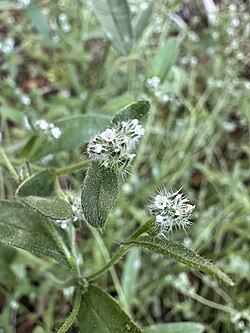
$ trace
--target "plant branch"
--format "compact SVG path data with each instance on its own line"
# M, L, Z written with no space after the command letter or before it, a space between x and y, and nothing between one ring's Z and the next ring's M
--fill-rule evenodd
M4 164L9 171L16 180L19 181L19 177L16 171L6 154L2 148L0 146L0 156Z
M76 272L78 272L78 266L74 258L68 248L65 244L55 227L47 218L44 222L47 228L54 240L65 256L71 268Z
M77 289L75 293L74 305L71 313L67 320L64 323L58 331L57 333L66 333L70 328L73 324L76 319L77 316L80 308L81 302L82 294L80 289Z
M78 171L88 166L90 162L90 160L85 160L78 163L65 167L59 168L55 170L56 175L58 176L74 172L74 171Z
M88 281L91 281L95 279L105 272L109 269L120 260L125 253L135 246L134 244L129 244L127 245L121 245L121 246L114 256L99 270L96 272L86 277L87 282Z

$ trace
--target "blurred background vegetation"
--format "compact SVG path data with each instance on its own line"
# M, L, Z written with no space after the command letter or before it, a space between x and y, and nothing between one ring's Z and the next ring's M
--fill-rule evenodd
M117 241L123 239L138 226L147 220L147 206L151 195L162 185L175 190L182 187L185 194L196 207L194 223L187 233L177 232L171 236L218 264L235 282L235 287L228 287L171 261L155 255L141 254L139 250L132 251L114 271L99 278L98 283L118 299L136 321L142 326L156 323L190 321L204 324L207 332L250 332L249 289L250 275L250 208L249 195L250 173L249 169L250 35L250 6L248 1L207 0L197 1L159 0L128 0L129 14L125 1L119 1L105 14L105 1L65 0L0 0L0 143L15 166L20 178L25 179L31 167L62 167L86 159L86 144L81 144L81 137L87 126L73 121L80 114L94 114L96 119L111 115L127 104L136 100L145 99L151 102L151 113L146 125L146 133L139 148L131 173L122 186L118 200L102 237L97 233L92 234L87 227L78 235L78 242L83 254L86 272L94 270L107 259L107 251L113 251ZM65 278L64 272L52 263L46 264L26 252L0 247L0 332L35 333L54 332L70 311L69 300L72 295L72 288L61 289L53 279L51 272ZM59 141L34 126L40 119L70 128L70 133ZM0 198L12 198L17 184L2 164L0 170ZM62 189L79 193L85 171L60 177ZM113 282L115 275L119 278L114 287ZM70 332L78 332L77 328L72 328Z

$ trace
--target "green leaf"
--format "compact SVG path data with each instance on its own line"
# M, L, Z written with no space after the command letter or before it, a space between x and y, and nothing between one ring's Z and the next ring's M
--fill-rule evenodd
M39 257L47 259L52 259L68 267L68 264L63 253L54 241L47 229L45 223L51 223L48 220L33 210L29 209L19 202L7 201L0 201L0 241L2 244L23 249Z
M54 123L61 131L61 136L57 139L50 141L46 138L36 138L41 141L37 146L37 147L33 152L29 146L29 149L33 154L29 154L27 149L25 157L33 160L37 160L46 155L51 154L55 154L64 151L68 151L76 149L80 145L87 143L90 139L96 132L104 130L108 125L110 121L110 118L104 115L90 114L92 115L80 115L74 116L70 118L65 118Z
M114 204L118 194L118 182L116 173L112 170L106 169L95 162L92 162L87 172L86 176L84 180L81 198L81 202L83 211L85 218L89 224L95 227L100 228L104 226L107 219L108 215Z
M20 8L16 2L16 4L9 0L10 1L7 1L1 0L0 5L0 11L11 10L16 9L16 10L20 9Z
M92 0L91 2L95 13L102 27L104 32L118 53L123 54L128 54L132 47L132 32L129 7L126 0Z
M171 37L166 40L165 44L159 46L155 54L149 67L148 75L146 76L151 77L155 77L153 76L159 77L163 82L166 77L169 71L173 64L175 64L178 53L179 45L176 39L176 38Z
M128 316L122 309L116 301L102 290L96 287L90 285L87 292L84 294L78 317L79 324L81 333L112 333L116 332L123 333L141 333L141 331L131 320Z
M184 333L203 333L205 330L205 326L199 323L189 322L182 322L178 323L174 323L162 324L152 325L148 327L145 327L143 331L145 333Z
M12 248L4 246L0 243L0 268L1 266L0 273L0 283L2 283L9 286L14 286L16 282L15 280L15 276L11 268L11 265L16 255L16 250Z
M146 27L148 26L149 22L152 12L153 8L153 4L150 4L140 15L134 26L134 29L133 29L135 40L138 40L142 35Z
M130 104L123 108L113 117L112 122L114 124L116 124L120 122L134 119L138 119L139 120L145 116L149 111L150 107L150 103L147 101L142 100Z
M64 200L59 198L46 198L35 196L27 196L23 197L19 197L19 200L23 202L24 204L40 213L45 216L55 220L59 219L63 220L67 219L71 217L73 213L70 204Z
M175 242L168 239L156 237L148 236L141 236L134 240L130 241L124 244L134 244L140 247L151 251L171 258L181 263L186 265L191 268L201 271L218 279L230 285L234 285L233 284L232 280L215 265L184 246L180 243Z
M128 253L126 261L124 266L122 278L122 287L125 299L128 306L131 307L133 299L134 296L136 291L136 287L141 260L140 249L136 248L134 248Z
M18 196L38 196L45 197L50 196L53 194L54 190L55 174L53 170L48 169L34 174L23 182L21 183L16 192L17 197Z
M37 0L32 0L29 6L25 10L27 15L31 20L33 24L40 33L47 39L49 39L50 28L49 27L46 16L43 13L39 4Z

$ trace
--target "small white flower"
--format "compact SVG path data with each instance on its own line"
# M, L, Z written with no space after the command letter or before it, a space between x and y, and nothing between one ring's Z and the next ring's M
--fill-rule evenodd
M123 173L129 167L136 154L133 153L133 151L140 138L144 134L144 130L137 119L131 119L133 120L123 121L114 125L114 127L106 129L105 131L100 134L95 136L89 143L87 148L87 152L90 159L93 159L100 163L103 167L107 168L114 169Z
M160 215L157 215L156 218L156 222L158 223L162 223L164 221L164 217Z
M130 122L134 125L138 125L139 122L138 119L134 118L136 119L134 119Z
M136 154L130 154L129 157L130 161L132 161L136 156Z
M168 192L164 190L159 193L161 194L156 195L153 201L153 204L150 205L150 214L155 220L162 233L167 233L171 231L175 228L180 228L184 229L191 224L190 220L195 206L188 203L188 199L182 195L179 190L175 192Z
M164 209L165 208L167 204L167 200L168 200L166 196L158 195L155 198L155 199L154 203L156 208L160 209Z
M47 130L49 127L49 123L46 121L42 119L37 121L36 121L35 125L41 129L42 130Z
M101 144L94 144L92 147L94 152L98 154L100 154L103 148Z
M139 136L143 136L145 132L145 129L140 125L136 125L135 130L134 128L134 133Z
M107 129L99 135L105 140L105 141L110 142L115 140L116 138L116 133L115 129L111 129L109 128Z
M53 127L51 130L51 134L55 139L59 139L59 138L61 135L61 130L57 127Z

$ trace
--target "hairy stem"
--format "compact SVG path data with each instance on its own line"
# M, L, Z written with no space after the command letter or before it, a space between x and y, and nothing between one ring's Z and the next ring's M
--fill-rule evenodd
M50 221L46 220L45 223L45 224L47 228L54 240L65 256L71 268L76 272L78 272L78 266L74 258L68 248L59 234L55 227Z
M59 168L55 170L56 175L58 176L74 172L74 171L78 171L86 167L90 164L90 162L89 160L85 160L78 163L65 167Z
M115 264L119 261L126 252L135 246L134 244L130 244L128 245L121 245L121 246L114 256L99 270L96 272L86 277L87 282L88 281L91 281L95 279L112 267Z
M58 331L57 333L66 333L70 328L73 324L76 319L77 316L80 308L81 302L81 296L82 298L81 290L79 289L77 289L75 293L75 296L74 303L72 311L70 315Z

